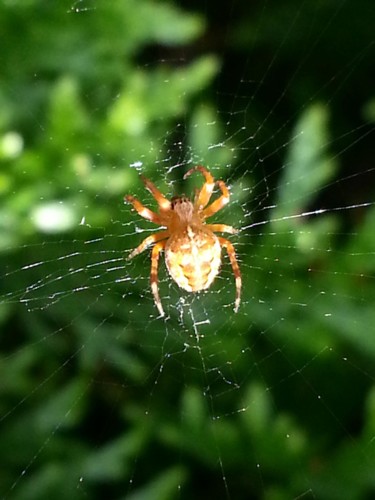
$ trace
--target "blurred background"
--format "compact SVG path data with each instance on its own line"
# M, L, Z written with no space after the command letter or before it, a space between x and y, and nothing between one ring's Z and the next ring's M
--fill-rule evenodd
M182 498L268 499L371 499L375 494L375 312L374 25L375 11L371 0L318 2L239 0L226 3L136 0L28 1L4 0L0 3L0 260L0 496L20 500L99 499L162 500ZM124 204L124 195L133 194L153 209L156 205L138 177L143 172L168 197L185 192L189 197L204 181L198 173L183 182L184 172L201 163L231 188L231 203L211 219L240 228L239 235L232 236L244 278L240 313L232 313L236 287L228 260L224 255L222 271L208 292L193 295L183 292L168 276L163 262L159 265L160 292L166 318L158 318L149 285L150 251L126 262L127 253L157 229Z

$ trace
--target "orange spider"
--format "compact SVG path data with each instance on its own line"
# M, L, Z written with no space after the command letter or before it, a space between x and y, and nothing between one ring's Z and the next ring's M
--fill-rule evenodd
M198 169L203 174L205 181L201 189L197 191L193 202L185 196L173 197L171 201L164 197L152 182L143 176L141 178L147 188L158 203L159 213L153 212L131 195L126 195L125 200L133 205L134 209L143 217L167 229L151 235L144 239L139 246L132 251L128 257L130 259L144 251L149 246L154 243L151 256L151 287L156 305L161 316L164 316L158 289L158 262L160 253L164 248L166 265L170 275L181 288L190 292L195 292L209 288L219 271L221 262L221 247L225 247L229 256L236 282L236 295L234 311L238 312L242 284L241 275L234 248L231 242L221 237L216 236L213 232L225 232L233 234L237 233L236 228L223 224L205 224L205 219L210 217L226 205L229 201L230 196L229 191L224 182L220 180L215 182L209 171L204 166L196 166L188 171L184 176L184 180ZM207 207L216 183L221 191L222 195Z

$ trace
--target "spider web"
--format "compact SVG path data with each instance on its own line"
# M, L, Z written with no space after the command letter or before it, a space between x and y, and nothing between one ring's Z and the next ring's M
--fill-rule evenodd
M373 57L372 34L361 36L347 58L341 55L339 69L325 70L312 88L307 85L291 107L291 87L302 78L317 52L324 49L329 32L341 33L352 2L339 2L320 19L319 10L304 2L280 9L281 29L267 21L275 6L265 0L256 7L255 24L245 29L235 3L211 24L222 22L226 14L239 26L233 41L228 31L219 54L225 65L217 70L213 96L178 114L178 120L165 132L161 126L159 150L150 139L148 156L141 154L141 145L123 153L123 162L106 167L103 153L95 153L94 141L82 152L95 156L85 190L97 190L94 200L103 210L96 210L80 188L73 213L67 204L48 200L49 179L45 179L38 203L29 204L35 232L29 239L3 244L2 301L2 431L4 475L2 498L127 498L131 499L208 497L223 498L364 498L373 492L374 448L374 244L373 168L369 152L374 128L362 117L337 125L333 112L351 87L358 89L357 79ZM198 173L183 182L183 174L196 163L208 166L215 179L223 179L231 191L231 202L211 219L237 227L240 234L228 237L235 246L243 278L242 299L239 314L234 314L235 282L227 256L211 289L198 294L185 293L169 278L162 260L159 271L159 287L166 318L159 318L149 285L150 251L126 262L125 255L156 229L123 204L123 195L131 193L152 209L156 204L137 177L138 172L147 175L167 197L183 193L190 195L204 182ZM283 54L297 38L301 16L306 24L303 57L292 55L284 74L279 72ZM66 10L67 16L101 15L101 2L76 2ZM251 50L235 65L228 47L248 37ZM373 121L370 95L352 97ZM112 120L116 123L125 93L119 92L112 100ZM187 65L187 60L172 56L155 59L162 66ZM87 170L87 157L75 157L76 178ZM267 51L268 32L274 32L277 42ZM108 134L109 150L117 148L117 137ZM62 178L66 190L75 190L72 178ZM105 211L109 194L117 209ZM257 46L264 37L264 57L259 57ZM154 62L141 62L141 70L148 71ZM274 90L273 80L281 74L284 78ZM175 82L164 80L172 96ZM31 119L38 126L38 118L31 110ZM15 136L5 136L11 146ZM128 127L142 127L136 120Z

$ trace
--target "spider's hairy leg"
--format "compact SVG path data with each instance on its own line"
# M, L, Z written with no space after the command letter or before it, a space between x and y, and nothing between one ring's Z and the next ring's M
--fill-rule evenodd
M213 232L224 232L232 234L236 234L240 231L239 230L231 226L224 224L206 224L205 227Z
M152 244L161 240L165 239L169 237L169 231L162 231L151 235L147 237L128 255L127 259L129 260L133 258L135 256L143 252L148 247Z
M141 202L131 195L128 195L124 197L125 201L133 205L133 208L137 211L139 215L148 220L157 224L162 225L162 222L160 216L143 205Z
M157 202L161 211L165 211L169 210L171 206L171 202L166 198L164 196L158 189L149 179L142 175L140 175L140 177L144 183L146 187L151 193Z
M195 201L195 206L201 209L205 207L208 203L211 197L215 184L214 178L208 170L204 166L199 165L194 167L184 174L183 180L190 176L194 172L198 170L202 173L205 179L205 183L196 196Z
M151 288L154 298L155 303L161 316L164 316L164 311L161 302L159 294L158 285L158 264L160 253L165 247L166 241L160 241L154 246L152 250L151 263L151 277L150 275Z
M229 190L223 181L219 180L217 184L220 189L222 193L222 195L206 208L203 211L203 217L206 218L210 217L222 208L229 202L230 196Z
M235 277L236 291L236 295L234 311L237 313L240 305L241 290L242 286L242 281L241 274L237 260L235 251L234 247L230 241L224 238L218 237L219 241L222 247L225 247L227 251L232 267L233 272Z

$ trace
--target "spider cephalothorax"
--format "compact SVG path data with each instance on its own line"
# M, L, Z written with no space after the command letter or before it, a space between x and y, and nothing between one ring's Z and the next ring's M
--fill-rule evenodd
M236 289L235 312L237 312L240 304L241 283L241 276L233 245L229 240L216 236L214 232L225 232L233 234L238 231L232 227L224 224L206 224L204 220L211 216L228 203L229 199L229 191L223 181L215 181L209 171L202 166L198 166L185 173L184 180L197 169L205 176L205 182L200 190L196 193L194 202L185 196L173 197L170 201L164 197L151 181L141 175L143 181L158 203L159 213L152 212L130 194L124 198L129 202L142 217L167 228L148 237L127 257L131 258L145 250L148 246L154 243L151 259L151 285L155 302L160 314L164 315L159 295L157 273L160 252L164 249L166 264L170 275L180 287L190 292L195 292L206 289L210 286L219 271L221 262L221 246L226 248L230 259L236 282ZM220 189L222 195L207 207L216 183Z

